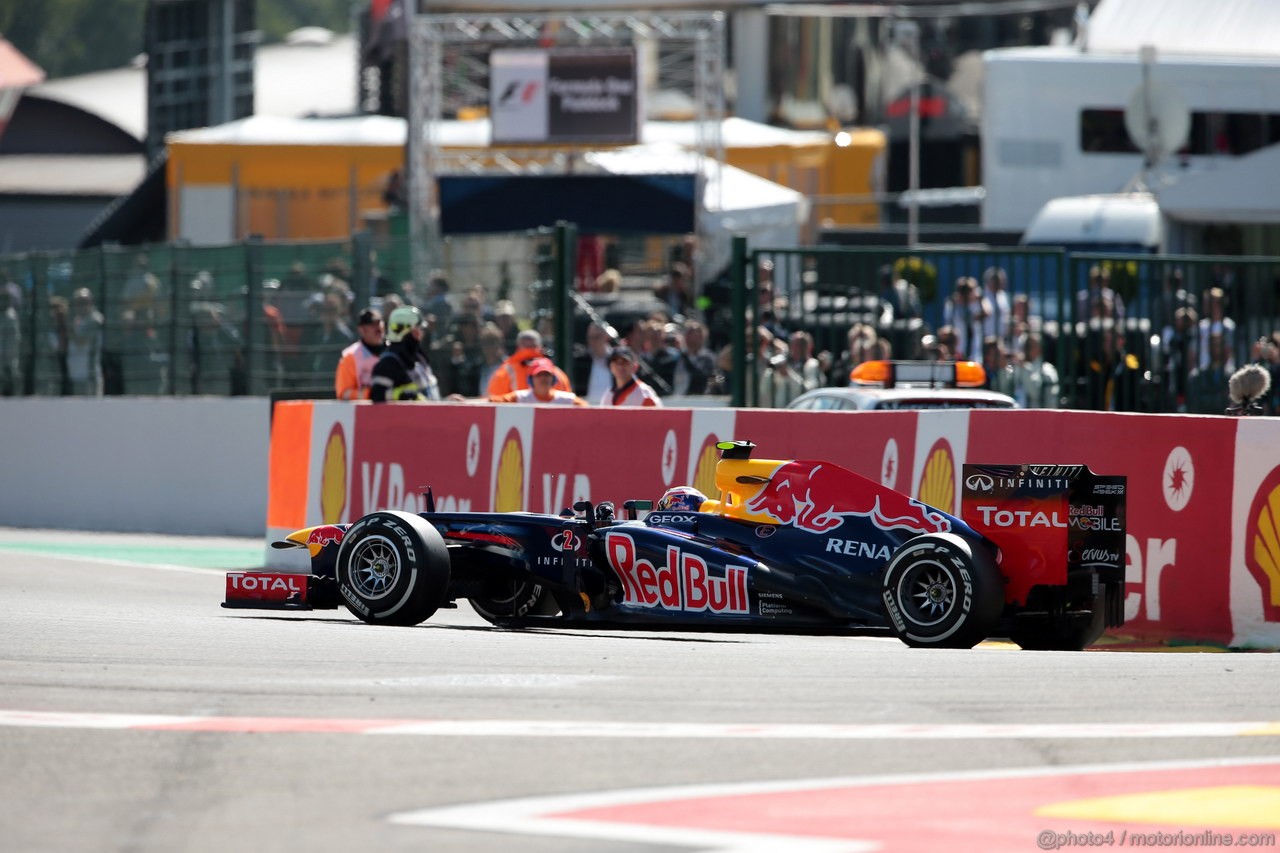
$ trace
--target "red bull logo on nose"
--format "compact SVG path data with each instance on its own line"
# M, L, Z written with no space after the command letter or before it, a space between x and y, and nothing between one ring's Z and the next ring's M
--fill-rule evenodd
M335 525L325 525L314 528L309 534L306 545L314 545L323 546L341 542L345 532L343 528Z
M947 517L923 504L871 480L829 463L796 461L781 465L755 495L744 504L748 511L812 533L826 533L841 525L846 517L867 517L881 530L903 530L920 533L947 532L952 528Z

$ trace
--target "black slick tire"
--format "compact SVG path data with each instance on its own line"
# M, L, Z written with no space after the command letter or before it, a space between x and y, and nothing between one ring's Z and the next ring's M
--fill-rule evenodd
M1004 602L1003 579L988 550L980 544L950 533L917 536L899 547L884 570L881 586L882 607L893 631L908 646L924 648L970 648L988 637L999 622Z
M346 532L336 559L338 596L346 608L365 623L402 626L415 625L427 620L445 601L450 579L450 560L446 545L436 529L417 515L399 511L381 511L364 516Z
M502 626L528 617L553 616L560 612L560 607L547 587L525 580L510 581L496 581L490 584L484 596L469 598L469 602L478 615L492 624Z

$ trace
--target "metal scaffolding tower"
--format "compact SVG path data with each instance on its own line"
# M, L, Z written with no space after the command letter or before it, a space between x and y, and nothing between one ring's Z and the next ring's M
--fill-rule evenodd
M724 81L725 24L722 12L583 11L511 16L481 14L415 15L411 28L406 181L414 276L421 282L438 258L439 212L434 181L443 174L517 174L550 175L591 172L583 146L491 146L483 150L446 149L441 142L442 122L488 106L489 52L495 48L588 48L630 46L640 55L652 57L642 79L647 97L654 89L687 97L699 165L699 200L708 173L718 176L725 157L721 129L725 112Z

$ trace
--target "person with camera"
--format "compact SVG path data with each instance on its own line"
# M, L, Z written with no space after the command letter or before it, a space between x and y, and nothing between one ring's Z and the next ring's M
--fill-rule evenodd
M818 359L813 356L813 339L806 331L797 331L791 335L786 344L787 352L778 354L770 358L761 378L760 404L776 408L783 408L801 394L819 387L823 384L823 373Z

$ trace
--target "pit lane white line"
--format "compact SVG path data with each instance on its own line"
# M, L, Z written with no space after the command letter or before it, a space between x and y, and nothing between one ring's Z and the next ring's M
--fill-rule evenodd
M150 569L169 572L197 574L209 576L224 574L229 571L245 571L244 569L208 568L198 568L173 564L131 561L92 556L70 555L48 552L34 552L7 548L2 550L8 554L39 557L43 559L132 568Z
M987 724L853 724L679 723L560 720L439 720L202 716L0 710L0 727L51 727L130 730L170 730L236 733L328 733L448 737L605 737L630 739L659 738L778 740L850 740L1182 738L1258 736L1280 736L1280 721L1118 723Z
M943 782L977 782L1016 778L1029 778L1266 765L1280 761L1280 755L1250 758L1004 769L926 774L904 774L644 788L483 802L391 814L388 820L395 824L513 834L583 838L692 847L704 853L770 853L784 849L792 853L861 853L884 848L880 841L800 835L759 834L576 819L571 815L585 811L658 803L856 787L863 788Z

